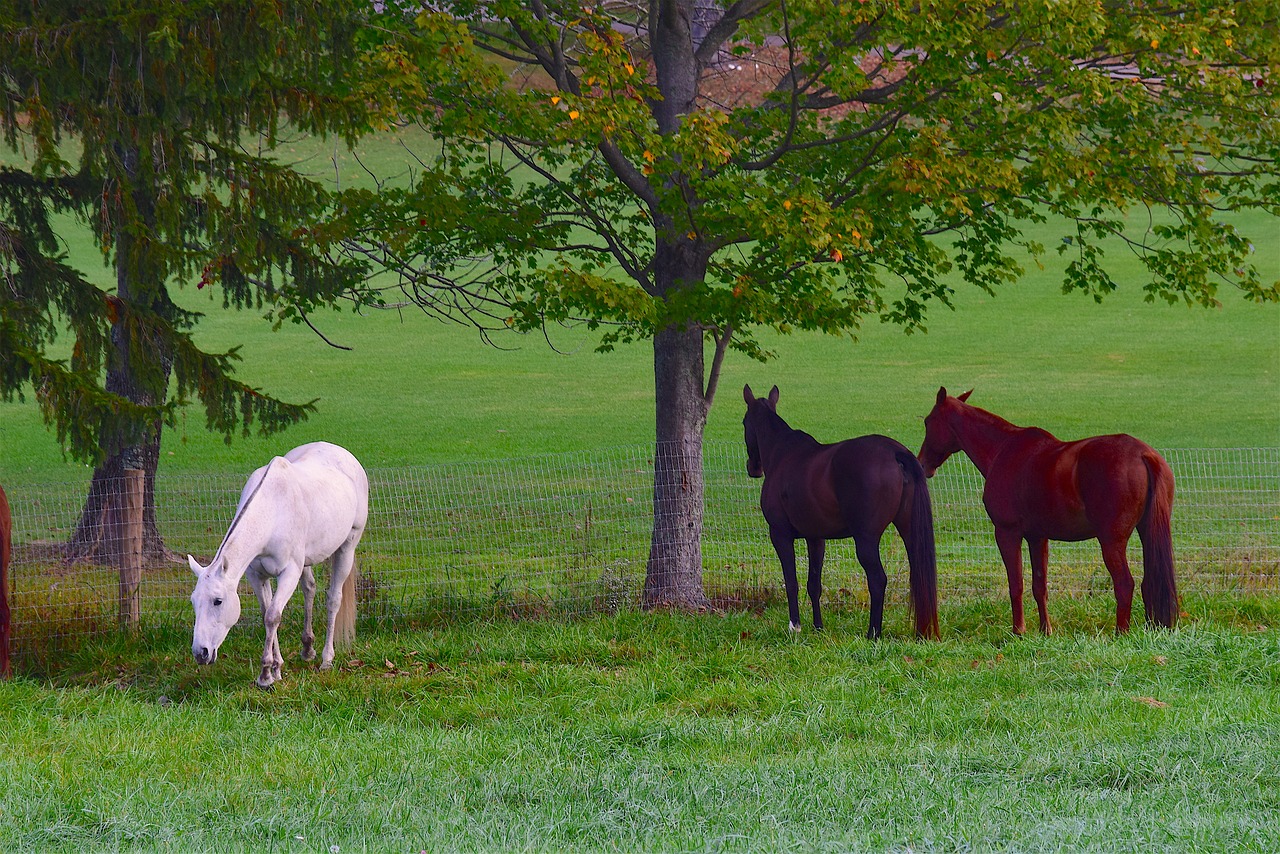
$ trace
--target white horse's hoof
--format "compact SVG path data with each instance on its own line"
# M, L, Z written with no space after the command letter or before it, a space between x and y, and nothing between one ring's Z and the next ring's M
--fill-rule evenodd
M319 670L323 671L327 671L333 669L333 661L322 661L319 666Z

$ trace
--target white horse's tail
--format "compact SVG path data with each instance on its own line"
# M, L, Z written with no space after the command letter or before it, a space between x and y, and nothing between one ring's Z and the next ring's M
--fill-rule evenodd
M334 647L348 647L354 642L355 634L358 567L353 559L352 567L343 584L340 605L335 618L334 633Z

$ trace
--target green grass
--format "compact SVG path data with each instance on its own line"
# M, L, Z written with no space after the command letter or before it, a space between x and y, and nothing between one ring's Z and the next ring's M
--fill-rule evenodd
M361 637L337 672L320 673L296 662L297 635L286 637L287 680L270 693L253 688L260 633L237 628L217 665L199 670L178 636L106 641L49 684L24 679L1 685L0 846L7 850L732 850L1273 850L1280 845L1280 779L1272 749L1280 732L1280 611L1274 601L1207 600L1192 607L1203 616L1172 633L1142 630L1110 638L1103 601L1062 605L1059 636L1010 638L999 604L945 609L942 643L908 642L905 610L891 609L882 643L862 640L864 613L837 612L827 634L790 634L781 609L701 616L626 613L571 622L472 621L437 630Z

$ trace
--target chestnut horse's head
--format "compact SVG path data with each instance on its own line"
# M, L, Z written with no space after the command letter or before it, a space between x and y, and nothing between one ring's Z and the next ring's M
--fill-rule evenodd
M951 414L969 398L972 389L956 397L949 396L945 388L940 386L934 407L925 419L925 437L917 457L927 477L932 477L940 466L953 454L961 450L960 440L955 431Z
M747 449L747 474L756 479L765 475L759 444L759 434L764 425L763 420L771 415L775 415L779 394L777 386L773 386L767 398L756 398L748 385L744 385L744 399L747 405L747 410L743 420L744 428L744 437Z

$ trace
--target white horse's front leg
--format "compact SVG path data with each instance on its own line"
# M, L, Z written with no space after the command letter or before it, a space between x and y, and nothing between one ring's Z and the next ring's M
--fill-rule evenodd
M271 608L273 597L270 579L259 567L251 565L246 573L246 577L258 600L265 630L267 622L266 617ZM256 683L259 687L269 688L278 674L278 667L273 675L270 665L274 661L273 638L270 631L266 629L262 662L262 669Z
M335 656L334 635L337 616L342 603L343 587L354 566L354 544L347 542L330 559L330 566L328 588L326 597L327 613L327 622L325 642L322 651L320 669L330 669Z
M301 580L301 566L289 564L277 578L276 589L269 605L264 608L264 627L266 634L261 672L256 684L262 688L269 688L282 677L281 669L283 662L278 639L278 632L284 609Z
M301 580L301 586L304 598L304 623L302 637L302 660L310 661L315 658L313 624L313 612L316 589L316 582L312 565L303 565Z

